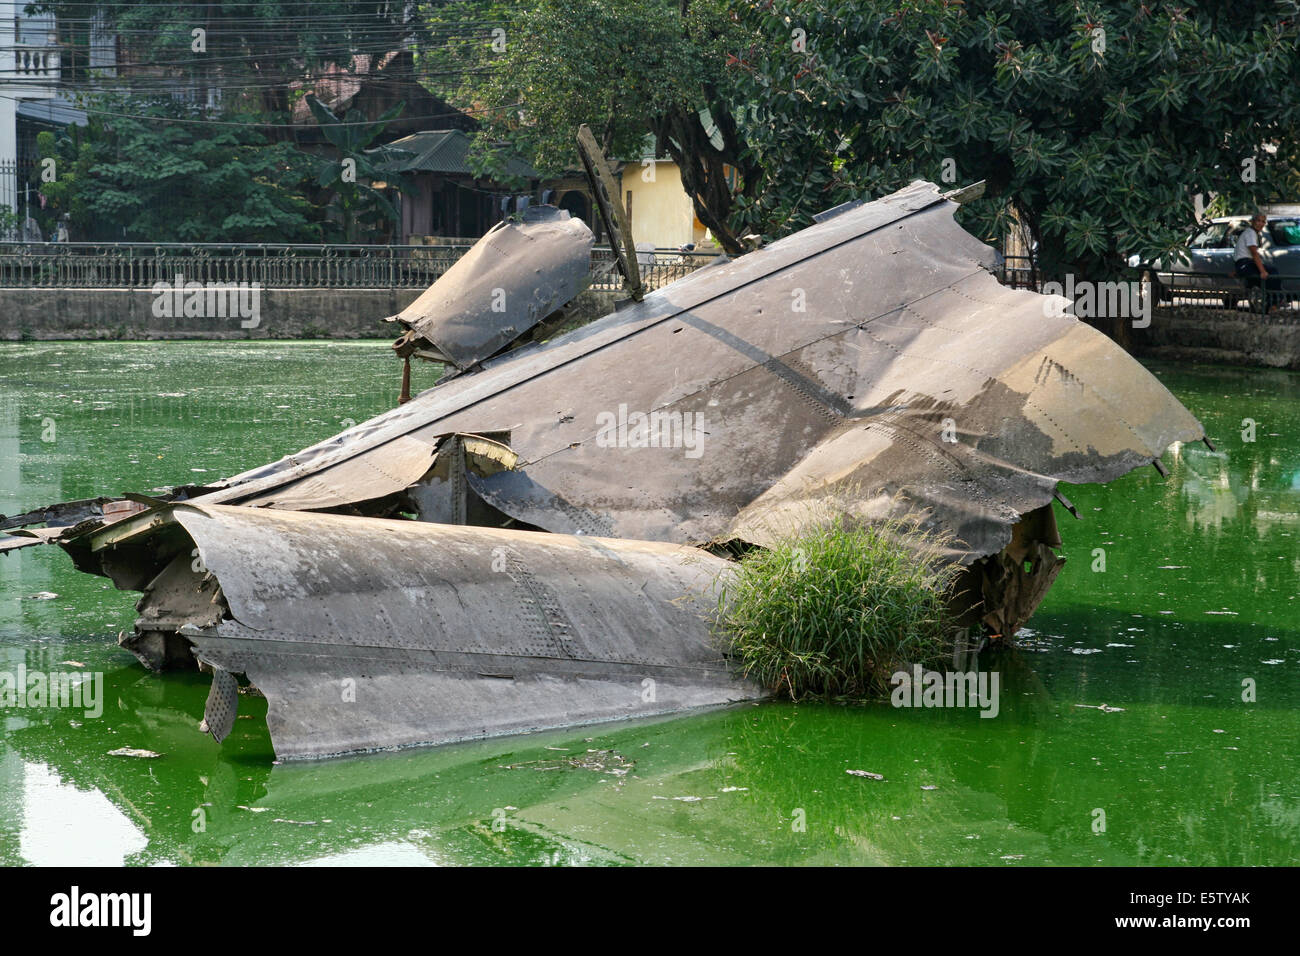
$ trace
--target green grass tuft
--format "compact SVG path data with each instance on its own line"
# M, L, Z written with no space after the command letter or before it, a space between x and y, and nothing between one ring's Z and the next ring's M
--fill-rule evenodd
M889 694L889 676L916 663L926 666L937 663L950 647L954 624L947 604L958 568L938 556L939 541L899 521L853 527L839 516L823 526L806 529L771 548L752 551L739 560L735 574L720 586L719 620L747 676L777 694L797 700L813 697L868 697Z

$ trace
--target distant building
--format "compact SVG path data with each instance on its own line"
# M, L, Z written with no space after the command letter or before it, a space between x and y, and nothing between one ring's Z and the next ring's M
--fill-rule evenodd
M619 173L624 207L629 220L634 241L638 247L676 248L691 242L704 251L717 248L708 229L696 216L693 201L683 185L679 168L671 158L648 158L625 162Z
M394 190L389 195L399 208L399 233L395 241L407 244L419 244L429 238L478 238L507 216L537 201L541 180L539 173L520 159L508 158L504 165L503 178L520 185L509 185L476 175L467 160L472 139L461 129L424 130L403 137L373 151L380 160L387 154L394 157L385 164L415 188L415 194L407 195ZM398 150L411 154L402 157Z
M28 201L35 193L34 187L29 188L32 157L20 155L18 120L19 110L30 101L49 100L55 97L60 74L60 56L53 13L26 16L23 12L28 3L23 0L0 0L0 206L19 216L20 222L26 218Z
M381 139L385 142L426 129L473 131L480 125L472 116L454 107L428 90L412 77L418 73L411 50L402 49L380 55L354 54L345 66L328 63L299 80L290 81L288 88L291 102L291 122L304 128L295 132L295 141L301 146L325 140L311 138L317 122L301 93L312 92L330 110L340 116L354 108L369 120L376 120L399 103L404 104L402 113L386 125Z

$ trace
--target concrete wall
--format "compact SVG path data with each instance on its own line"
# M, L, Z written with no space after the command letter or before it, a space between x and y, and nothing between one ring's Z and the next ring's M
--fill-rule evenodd
M1246 312L1196 307L1169 307L1156 310L1149 328L1132 330L1134 350L1137 354L1173 360L1295 369L1300 369L1300 313L1287 312L1277 316L1263 317Z
M631 229L635 243L650 243L657 247L674 249L688 242L702 243L705 237L705 228L695 219L693 203L682 184L680 170L671 160L659 160L654 164L654 181L644 181L650 171L639 162L629 162L621 173L622 192L621 200L626 208L628 193L632 195L632 210Z
M164 339L326 338L395 338L401 333L398 325L381 321L408 306L423 290L413 290L261 289L255 324L242 328L254 319L181 317L169 318L155 315L156 296L149 290L95 289L0 289L0 340L115 339L159 340ZM588 291L579 297L573 310L575 319L590 321L612 310L614 294Z

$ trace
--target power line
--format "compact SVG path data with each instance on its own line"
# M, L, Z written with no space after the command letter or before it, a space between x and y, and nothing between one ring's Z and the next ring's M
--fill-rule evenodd
M302 130L314 128L314 124L261 122L256 120L228 121L178 117L156 114L139 114L105 110L81 106L74 107L86 113L132 119L216 126L228 126ZM393 121L451 119L466 115L482 114L522 108L523 103L479 108L468 108L452 113L416 116L399 116ZM331 123L331 127L372 126L378 121L369 119L364 121ZM18 101L27 98L0 93L0 98Z

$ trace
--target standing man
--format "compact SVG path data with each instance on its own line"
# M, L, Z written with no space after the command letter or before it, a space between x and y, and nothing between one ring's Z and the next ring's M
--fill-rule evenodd
M1266 291L1274 291L1281 288L1278 280L1273 280L1269 277L1277 272L1277 267L1264 262L1260 253L1261 235L1266 225L1266 216L1257 210L1252 216L1248 227L1242 230L1237 239L1235 249L1235 274L1245 281L1248 288L1257 283L1262 283ZM1270 308L1266 294L1264 312L1268 312Z

